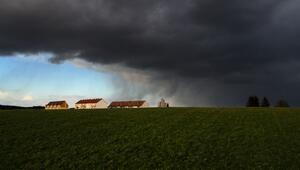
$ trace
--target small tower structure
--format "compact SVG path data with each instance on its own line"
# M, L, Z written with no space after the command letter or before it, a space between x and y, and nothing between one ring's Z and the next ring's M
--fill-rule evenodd
M169 103L168 103L162 98L160 102L158 103L158 107L162 108L166 108L169 107Z

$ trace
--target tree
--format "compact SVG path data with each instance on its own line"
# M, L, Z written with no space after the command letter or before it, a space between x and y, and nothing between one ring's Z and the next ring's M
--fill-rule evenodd
M259 100L257 96L249 96L248 101L246 105L248 107L259 107Z
M264 97L261 103L261 107L270 107L270 103L268 99L265 97Z
M276 107L289 107L289 105L286 101L281 99L282 100L279 100L275 106Z

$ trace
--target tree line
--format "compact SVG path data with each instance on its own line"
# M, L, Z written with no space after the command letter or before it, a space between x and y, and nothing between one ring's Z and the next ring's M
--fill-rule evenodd
M246 107L270 107L271 105L271 104L267 98L268 97L262 97L264 98L260 101L258 97L256 96L249 96L248 100L246 104ZM288 102L282 99L280 100L273 106L278 107L289 107L289 106Z

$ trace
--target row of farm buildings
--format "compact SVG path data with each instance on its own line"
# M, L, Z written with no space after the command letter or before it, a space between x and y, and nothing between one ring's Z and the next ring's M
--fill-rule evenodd
M109 104L102 98L99 98L95 99L87 99L79 100L79 101L75 103L75 109L95 109L114 108L142 108L149 107L148 103L144 100L124 101L114 101ZM50 101L45 107L45 109L68 109L69 107L68 103L65 101ZM158 107L169 107L169 104L164 101L164 99L163 99L159 102Z

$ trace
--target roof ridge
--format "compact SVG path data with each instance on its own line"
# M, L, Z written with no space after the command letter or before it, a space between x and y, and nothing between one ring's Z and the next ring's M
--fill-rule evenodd
M86 99L82 99L75 103L76 104L81 104L92 103L96 103L104 99L102 98L90 98Z

